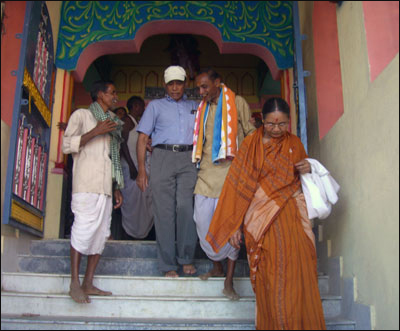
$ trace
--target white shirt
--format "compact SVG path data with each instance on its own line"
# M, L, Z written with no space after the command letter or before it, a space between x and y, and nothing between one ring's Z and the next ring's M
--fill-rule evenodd
M93 138L83 147L79 147L82 136L93 129L97 125L97 121L89 109L77 109L71 116L64 134L62 149L65 154L71 153L73 158L73 174L72 193L93 193L104 194L112 196L112 164L110 156L110 135L106 134L100 135ZM110 112L111 117L116 115Z

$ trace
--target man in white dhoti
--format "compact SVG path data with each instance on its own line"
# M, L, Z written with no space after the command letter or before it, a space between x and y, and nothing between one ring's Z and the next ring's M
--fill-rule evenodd
M127 106L129 113L123 116L124 126L122 134L126 143L121 143L122 151L121 164L124 177L124 187L121 191L124 201L121 207L122 219L122 225L126 233L130 236L134 238L142 239L147 237L154 224L153 219L152 205L151 188L148 186L144 192L141 191L136 182L137 172L138 167L136 147L139 134L136 130L139 121L145 109L145 105L144 100L136 96L132 96L127 102ZM149 176L150 170L150 159L151 153L147 150L145 164L147 176Z
M199 170L195 189L194 218L201 247L207 255L213 262L213 268L207 273L200 275L201 280L206 280L210 277L220 277L224 276L222 261L227 259L227 268L223 294L232 300L238 300L239 296L234 289L233 284L234 271L239 250L228 243L216 253L206 239L210 224L216 208L223 185L233 158L245 136L253 132L255 128L250 122L251 112L249 106L243 97L235 94L221 82L221 77L212 69L208 68L200 71L196 79L196 84L203 99L198 109L196 119L194 139L193 161L198 164ZM222 147L220 137L223 137L227 135L227 141ZM223 129L223 122L228 123L227 134ZM237 141L237 146L230 144Z
M110 111L115 105L118 99L114 85L110 82L95 82L92 87L91 94L93 102L88 109L78 109L70 116L63 140L63 152L67 154L71 153L73 157L73 175L71 208L75 218L71 232L71 281L69 293L73 300L79 303L90 303L89 295L109 295L113 293L100 290L93 285L93 279L95 271L107 239L110 235L110 228L112 209L112 193L114 180L114 196L116 203L115 208L119 208L122 203L122 196L119 189L123 187L123 179L119 153L119 147L121 139L122 122ZM79 280L79 268L82 254L88 255L87 267L82 287Z

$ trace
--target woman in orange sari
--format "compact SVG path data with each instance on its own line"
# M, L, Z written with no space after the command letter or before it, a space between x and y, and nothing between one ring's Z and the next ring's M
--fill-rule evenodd
M244 140L237 155L231 166L220 197L219 202L210 226L207 239L216 252L229 241L232 246L239 247L242 234L244 234L250 269L250 277L256 297L256 328L262 330L285 329L289 330L312 329L326 329L318 286L318 279L316 263L315 239L312 230L311 222L308 218L304 196L301 191L300 174L311 171L304 148L299 138L287 132L290 113L288 104L282 98L272 98L267 101L263 108L264 125Z

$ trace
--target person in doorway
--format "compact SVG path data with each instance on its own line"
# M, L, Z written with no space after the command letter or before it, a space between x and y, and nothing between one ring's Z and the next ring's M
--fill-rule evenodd
M207 255L213 262L213 269L199 277L204 280L210 277L224 276L223 268L221 261L228 259L226 276L223 293L232 300L240 299L233 286L233 278L236 261L240 250L227 243L217 255L206 240L206 235L220 195L221 190L232 160L236 156L237 150L245 136L256 130L250 121L251 117L251 111L246 101L240 96L234 94L228 87L221 83L221 77L212 69L202 69L196 78L197 86L203 99L198 109L196 119L194 139L194 147L192 161L199 165L198 177L195 189L195 199L194 216L201 247Z
M122 156L121 159L121 164L124 177L124 187L121 191L123 198L123 203L121 207L122 219L122 226L125 232L131 237L139 239L146 238L153 226L153 219L151 189L148 187L143 193L139 188L136 182L138 165L137 160L137 151L136 151L138 136L137 127L139 120L143 114L145 107L144 99L133 95L127 102L127 106L129 114L125 112L121 119L124 123L122 134L124 141L121 145ZM150 158L150 151L146 151L145 167L147 176L149 176Z
M116 108L112 110L118 118L122 121L123 121L124 117L125 119L128 113L125 107L119 107L117 108Z
M67 177L66 192L66 198L64 213L64 238L70 239L71 234L71 230L74 219L73 213L71 209L72 189L72 175L73 159L71 154L68 154L67 157L66 167L64 169L65 173ZM67 122L58 122L57 126L59 130L65 132L67 126Z
M146 145L151 134L153 150L151 161L151 170L150 185L152 192L154 221L156 234L157 250L160 271L164 273L166 277L178 277L178 264L183 266L183 273L187 275L194 275L197 271L193 264L194 255L197 242L196 228L193 219L193 194L197 173L195 166L191 161L192 141L194 122L197 102L188 100L184 92L186 77L186 71L181 66L169 66L164 73L166 96L158 100L154 100L149 103L137 128L139 135L137 146L138 172L137 183L140 189L144 192L148 186L148 178L145 166Z
M258 129L259 127L263 126L263 123L261 118L257 116L255 116L253 117L254 121L253 125Z
M271 98L265 104L262 109L264 124L256 132L245 139L229 171L221 193L220 199L207 235L207 240L217 253L228 241L234 247L239 248L243 231L245 239L250 271L250 277L256 297L256 328L260 330L321 330L326 328L318 285L318 279L316 263L315 239L307 212L304 195L301 191L300 175L311 172L310 163L305 159L307 155L299 138L288 132L290 111L287 102L280 98Z
M70 116L63 140L63 153L73 155L73 176L71 209L74 214L74 221L71 232L71 281L69 293L73 300L79 303L90 303L89 295L109 295L113 293L100 290L93 285L93 279L95 271L107 239L110 235L110 228L112 209L112 194L114 181L114 196L116 203L115 208L119 208L122 203L122 196L119 189L123 187L123 178L120 163L119 150L121 138L122 122L110 111L115 105L117 101L117 94L113 83L100 81L93 84L91 91L91 95L93 102L88 109L78 109ZM88 255L87 267L82 287L79 280L79 268L82 254Z

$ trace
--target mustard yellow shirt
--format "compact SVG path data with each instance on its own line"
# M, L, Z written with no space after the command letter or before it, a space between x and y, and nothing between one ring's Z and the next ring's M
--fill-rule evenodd
M198 177L194 193L197 194L212 198L219 198L225 179L232 161L228 160L217 164L212 164L212 141L215 115L217 107L217 104L211 104L210 107L205 132L205 142L203 148L203 153L198 174ZM249 121L251 117L251 111L246 101L243 97L236 95L235 103L237 108L238 120L238 148L246 136L255 130L255 128Z

